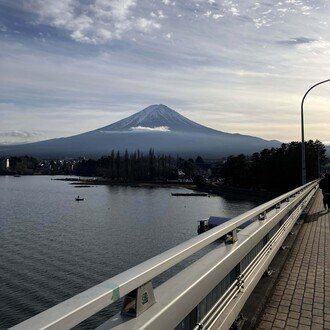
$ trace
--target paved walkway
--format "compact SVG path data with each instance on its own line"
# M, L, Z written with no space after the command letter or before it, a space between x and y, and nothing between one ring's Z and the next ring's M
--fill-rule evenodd
M302 226L291 252L277 281L272 295L267 302L265 310L260 319L257 329L330 329L330 212L324 212L321 192L319 191L317 196L303 225Z

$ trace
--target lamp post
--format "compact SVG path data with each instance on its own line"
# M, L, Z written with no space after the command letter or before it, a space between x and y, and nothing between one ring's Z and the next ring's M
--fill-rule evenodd
M328 79L323 81L322 81L315 84L311 87L309 88L305 94L302 99L301 106L301 134L302 140L301 149L302 169L302 185L306 184L306 158L305 149L304 130L304 118L303 109L304 101L308 93L314 88L319 85L330 81L330 79Z

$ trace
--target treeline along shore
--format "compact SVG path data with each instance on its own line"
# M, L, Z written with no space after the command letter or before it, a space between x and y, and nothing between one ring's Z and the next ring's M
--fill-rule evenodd
M168 184L185 186L198 189L212 193L225 194L245 194L256 195L269 193L269 196L292 189L300 185L301 179L301 143L297 142L282 144L279 148L266 149L251 155L242 155L230 156L224 159L210 161L199 156L194 159L184 159L178 156L174 157L170 155L159 155L152 148L146 154L138 150L134 152L121 152L112 150L109 155L96 159L39 160L30 156L1 158L0 175L20 174L75 175L80 177L78 184L117 184L153 186ZM326 148L319 140L314 141L310 140L306 144L307 176L308 181L318 178L320 169L326 164ZM92 177L97 178L92 180L82 177ZM78 179L72 179L75 183Z
M251 188L255 189L282 192L288 191L301 185L302 170L301 169L301 142L291 142L282 145L278 148L265 149L261 151L248 156L244 155L230 156L223 165L222 172L225 185L243 188ZM306 155L307 182L318 178L322 172L327 160L326 155L326 148L319 140L313 141L311 140L305 143Z
M23 175L41 174L48 175L76 175L82 177L96 177L100 178L100 182L111 182L115 183L136 182L157 182L181 179L192 182L195 175L201 173L204 167L204 163L201 157L186 160L180 157L174 157L170 155L157 155L152 148L146 154L138 150L130 153L126 151L122 153L118 151L112 150L110 155L104 156L98 159L86 159L82 158L78 159L50 160L39 160L29 156L0 158L0 174L5 175L12 175L16 174Z

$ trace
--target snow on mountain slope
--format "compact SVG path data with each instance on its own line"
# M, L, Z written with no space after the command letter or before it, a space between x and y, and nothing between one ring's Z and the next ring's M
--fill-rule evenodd
M161 105L152 105L139 112L108 126L98 129L98 131L134 131L134 128L140 127L151 128L168 127L168 131L200 131L211 130L211 129L201 125L186 118L177 112L170 108L164 105L160 104Z

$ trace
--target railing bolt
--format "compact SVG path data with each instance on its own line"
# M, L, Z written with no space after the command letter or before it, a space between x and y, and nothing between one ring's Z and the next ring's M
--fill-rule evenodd
M247 319L241 314L236 318L236 319L230 328L230 329L235 330L237 330L242 329L243 325Z
M204 328L203 324L198 322L198 323L195 324L197 325L199 329L203 329Z
M264 277L271 277L271 276L275 271L273 269L269 268L264 272Z

